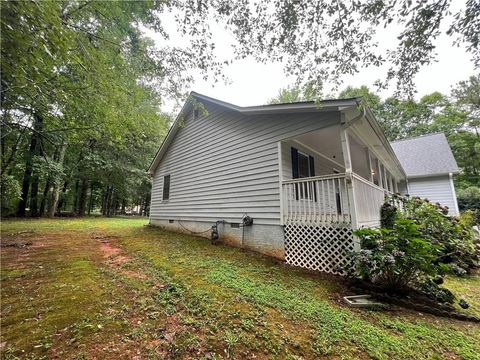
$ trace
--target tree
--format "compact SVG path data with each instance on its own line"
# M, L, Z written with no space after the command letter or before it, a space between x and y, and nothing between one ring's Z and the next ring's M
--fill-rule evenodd
M285 88L280 89L277 96L269 100L268 103L271 104L292 103L296 102L313 101L317 100L315 92L313 88L313 84L309 83L302 86L298 85L289 86Z
M110 181L101 167L104 163L88 162L90 153L106 149L117 153L130 151L132 141L146 148L139 154L138 148L134 156L140 156L141 160L135 163L136 169L146 170L149 160L144 160L154 155L151 144L158 141L165 132L166 118L159 113L161 91L178 89L182 82L174 80L182 72L176 65L160 60L163 56L177 54L178 49L164 49L160 52L153 51L151 42L142 36L138 27L139 22L158 27L158 20L154 13L160 9L159 3L123 2L88 2L16 2L2 3L2 86L1 90L2 108L1 116L2 136L2 189L6 183L13 196L22 182L17 215L24 216L28 207L32 216L42 215L47 207L50 215L54 214L59 197L64 207L73 196L72 210L82 215L85 211L89 185L99 179L105 182ZM183 51L178 58L191 55ZM64 196L60 197L59 191L63 187ZM193 64L187 60L183 68ZM134 176L132 171L122 176ZM169 86L170 81L175 83L175 88Z
M480 3L476 0L469 0L458 10L451 9L451 1L441 0L414 1L408 0L364 1L291 1L277 0L252 3L242 0L223 2L198 2L193 0L175 3L183 21L179 26L185 36L205 34L205 47L210 39L210 19L214 19L227 27L236 39L235 50L237 58L252 56L258 61L266 63L274 61L283 62L287 73L296 77L299 83L312 82L318 98L324 83L339 85L342 76L356 74L365 67L388 65L387 77L379 80L378 84L384 87L392 85L403 95L412 95L415 91L413 79L420 69L436 60L435 43L440 35L450 36L455 45L465 44L476 67L480 66L480 51L478 31L480 27ZM385 52L379 51L376 36L380 32L397 32L397 38Z
M363 85L362 87L356 88L349 86L347 87L339 93L338 97L341 98L362 97L363 102L374 112L378 111L381 105L381 101L380 97L372 92L367 86Z
M480 145L478 129L479 119L479 77L473 76L467 81L462 81L453 89L450 97L438 92L423 96L419 101L400 99L396 97L391 97L384 100L364 86L358 88L348 87L339 93L339 98L361 96L366 105L370 107L383 129L388 139L392 141L437 132L441 132L445 134L459 166L461 173L454 178L458 189L463 189L474 186L480 186Z

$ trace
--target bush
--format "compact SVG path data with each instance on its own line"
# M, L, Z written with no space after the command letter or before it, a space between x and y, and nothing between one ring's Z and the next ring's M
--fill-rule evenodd
M1 211L2 217L8 216L15 212L17 204L21 194L21 187L19 183L14 176L2 174L0 180L1 204Z
M381 286L389 291L396 291L415 286L429 276L436 276L440 271L439 266L434 263L439 251L439 246L431 243L422 238L417 224L412 220L401 219L396 221L392 229L361 229L354 232L361 242L362 251L352 254L353 260L348 274Z
M390 202L386 202L382 205L381 210L381 227L387 229L391 229L394 227L395 221L397 217L397 211L398 211L397 207L392 204L388 203Z
M423 239L433 244L441 246L441 251L435 261L437 263L446 265L445 268L450 270L451 273L458 275L469 273L472 269L478 265L478 259L473 242L473 233L474 217L471 211L465 212L459 218L448 216L448 208L440 206L440 204L433 204L425 200L418 198L408 198L403 201L404 212L397 212L397 219L411 219L418 225Z
M473 240L473 231L474 217L473 212L466 212L457 218L448 216L448 208L419 198L410 198L402 199L395 197L382 206L381 213L381 219L382 229L363 229L357 230L353 233L360 238L361 250L351 255L353 260L347 267L347 273L352 277L359 278L382 287L389 292L400 292L413 288L419 291L437 302L450 303L454 302L454 296L450 291L439 287L443 282L443 276L447 272L460 276L465 275L472 268L476 266L478 261Z

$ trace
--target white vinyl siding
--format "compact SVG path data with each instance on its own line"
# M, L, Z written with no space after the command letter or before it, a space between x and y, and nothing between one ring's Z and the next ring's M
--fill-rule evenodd
M420 178L412 178L408 180L408 192L410 195L428 199L431 203L439 203L443 206L448 206L450 215L457 215L458 213L456 202L456 196L452 187L449 175L444 175L442 176Z
M165 219L215 222L222 219L233 222L239 222L245 213L254 218L255 224L274 225L280 224L279 168L278 159L278 141L336 124L340 121L338 113L322 113L263 115L245 116L237 112L225 110L212 105L207 105L208 116L201 115L195 121L192 116L187 116L183 127L178 131L154 173L150 217L154 219ZM171 175L169 201L162 204L163 175Z

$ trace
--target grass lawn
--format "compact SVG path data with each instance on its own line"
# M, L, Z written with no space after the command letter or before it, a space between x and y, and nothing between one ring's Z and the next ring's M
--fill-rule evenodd
M2 221L2 243L10 246L1 248L2 323L1 336L2 358L115 359L184 358L207 359L317 359L323 357L330 359L480 359L480 325L442 318L396 308L388 311L370 311L346 308L340 298L349 291L339 278L306 273L257 254L222 245L214 246L204 239L172 233L158 228L146 227L147 219L113 219L92 218L86 219ZM480 276L462 279L448 279L447 285L473 305L469 313L480 315Z

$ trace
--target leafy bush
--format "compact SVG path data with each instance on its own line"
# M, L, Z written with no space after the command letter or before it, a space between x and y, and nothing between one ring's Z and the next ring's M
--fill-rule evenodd
M380 286L390 292L396 292L414 288L435 301L453 303L454 295L447 289L438 287L443 281L443 276L447 271L461 277L478 264L473 239L473 231L474 217L473 212L467 212L458 217L448 217L448 208L416 197L403 199L395 197L381 207L381 229L361 229L353 232L361 241L361 251L352 254L353 261L347 266L347 271L350 276L364 280Z
M381 210L381 227L387 229L392 229L394 226L397 215L397 211L398 211L397 207L392 204L388 202L386 202L382 205Z
M422 238L418 225L413 220L401 219L396 221L392 229L361 229L354 232L360 238L362 251L352 254L353 260L349 274L382 286L388 290L401 290L414 285L429 275L434 276L439 273L439 267L434 263L439 251L439 246L431 243Z
M10 175L2 174L0 180L1 204L1 212L2 216L6 216L10 215L15 211L15 207L20 197L21 193L21 187L19 183L14 176Z
M437 263L446 265L454 275L459 276L470 272L470 270L478 265L478 260L473 242L473 232L474 218L473 213L469 211L464 213L459 217L454 217L448 216L448 208L443 207L439 204L434 204L426 200L415 197L413 198L408 198L403 201L403 211L397 213L397 219L411 219L418 225L423 239L433 244L441 246L441 251L435 261Z

